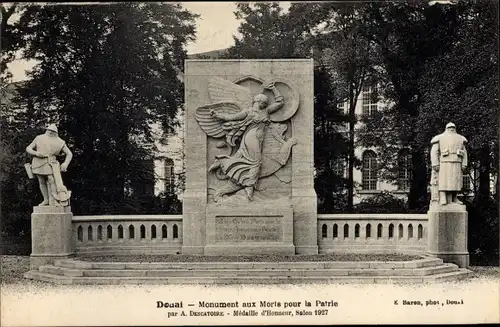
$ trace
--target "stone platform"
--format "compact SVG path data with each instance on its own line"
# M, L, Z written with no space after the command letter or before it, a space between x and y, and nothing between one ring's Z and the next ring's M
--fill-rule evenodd
M268 262L95 262L72 259L58 260L52 265L41 266L38 270L33 270L26 273L25 278L61 284L291 284L314 283L352 283L357 284L386 283L411 283L434 282L463 279L471 275L471 271L460 268L456 264L445 263L439 258L422 257L421 259L408 261L349 261Z

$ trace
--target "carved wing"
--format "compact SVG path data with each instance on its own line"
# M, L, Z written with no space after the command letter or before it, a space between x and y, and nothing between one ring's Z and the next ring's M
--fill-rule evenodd
M246 88L236 84L224 79L218 77L214 77L210 79L208 88L210 97L213 102L229 102L236 103L240 108L244 109L248 109L252 106L253 98L250 90Z
M240 112L241 108L237 104L229 102L221 102L202 106L197 108L195 117L198 122L200 126L207 135L212 137L217 138L225 136L226 132L223 130L222 125L224 121L214 117L210 114L210 111L213 110L218 113L229 114L234 114Z

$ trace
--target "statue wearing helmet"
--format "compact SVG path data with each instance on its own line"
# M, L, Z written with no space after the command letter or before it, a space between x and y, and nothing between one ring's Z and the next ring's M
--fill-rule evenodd
M462 190L463 180L463 172L467 166L467 152L465 146L467 139L456 132L456 126L452 123L448 123L445 130L442 134L435 136L431 141L432 146L431 151L432 178L431 185L431 202L438 202L442 205L453 203L462 204L457 197L458 193Z
M46 131L43 135L38 135L26 149L27 153L33 156L32 163L25 166L31 179L34 174L38 179L41 192L43 197L43 202L38 206L46 206L50 205L57 206L65 206L69 205L69 201L71 194L64 185L62 180L61 173L66 171L72 158L72 153L62 139L58 135L58 130L56 124L50 124L46 127ZM63 152L66 156L64 161L61 165L55 157Z

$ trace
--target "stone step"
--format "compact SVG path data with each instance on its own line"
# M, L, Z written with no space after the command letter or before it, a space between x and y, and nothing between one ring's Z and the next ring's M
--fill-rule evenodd
M77 269L52 266L44 266L40 267L40 272L58 275L81 277L180 277L223 277L240 276L244 277L249 276L266 276L270 277L277 276L379 276L424 276L454 271L459 268L453 264L444 264L440 266L408 269L407 268L393 269L361 269L357 268L349 269L302 269L298 268L288 269L277 269L255 268L246 270L232 269L209 269L204 270L182 269L154 270L120 269L113 270L109 269Z
M430 278L436 281L442 282L445 281L449 281L462 280L472 276L473 272L467 269L463 268L458 268L457 270L436 275L432 276L427 276L423 278Z
M25 278L62 284L170 284L302 284L306 283L359 284L394 283L408 283L439 282L445 280L453 280L462 279L468 277L471 272L465 269L458 269L460 270L435 275L423 276L339 276L332 277L318 276L296 276L292 277L284 276L243 276L221 277L119 277L74 277L59 275L38 271L29 271L24 276Z
M418 260L397 262L388 261L384 262L377 261L369 262L360 261L358 262L336 262L332 261L328 262L94 262L74 260L57 260L54 266L77 269L108 269L112 270L123 269L152 270L181 269L203 270L222 269L239 269L243 270L254 269L272 269L276 270L285 269L364 269L375 268L388 269L411 268L418 268L439 266L443 264L443 260L438 258L426 258Z
M69 268L59 267L50 265L46 265L44 266L40 266L39 269L40 272L54 275L58 275L72 277L78 277L83 276L83 274L82 270L73 268Z
M38 270L27 271L23 276L23 277L28 279L46 282L49 282L59 284L74 284L72 277L58 275L47 273L42 272Z

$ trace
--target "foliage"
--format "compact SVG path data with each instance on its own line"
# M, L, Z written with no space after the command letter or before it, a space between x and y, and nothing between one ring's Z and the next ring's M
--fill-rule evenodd
M345 137L339 129L344 118L342 113L339 111L335 95L335 89L332 76L329 70L319 66L315 71L315 93L314 102L315 114L314 119L315 131L314 136L315 140L314 144L315 180L315 188L318 198L318 211L321 213L328 213L340 208L342 203L347 201L345 191L347 182L343 175L339 175L334 168L336 164L344 165L348 149Z
M23 164L28 160L24 149L36 135L42 132L42 126L48 122L58 122L61 136L73 152L74 158L64 178L68 188L72 190L72 205L75 214L111 212L121 213L153 210L156 205L146 203L140 190L128 195L126 189L154 181L154 173L151 164L154 147L151 125L157 122L166 133L173 131L175 114L183 107L183 85L177 77L182 70L186 43L194 39L195 28L194 21L195 15L183 9L180 4L141 3L125 3L99 6L43 5L30 5L25 7L18 22L14 24L26 43L23 49L24 58L40 61L30 74L30 78L20 89L15 105L2 108L2 141L9 146L14 158L9 165L9 174L2 186L2 198L34 199L35 195L25 192L28 186L38 193L32 181L26 182ZM2 205L4 213L22 212L29 216L27 208L12 209L13 201L5 201ZM177 205L173 199L163 199L157 203ZM5 220L17 220L13 215Z
M353 207L354 175L354 168L359 162L355 155L355 127L357 120L355 111L363 85L370 83L376 75L376 67L378 58L377 53L366 39L361 36L363 23L360 19L364 4L360 3L334 3L306 4L299 4L292 6L290 12L310 17L306 33L307 43L314 51L316 61L318 66L329 71L334 78L332 83L336 101L333 105L337 107L346 105L345 115L341 121L344 122L347 147L342 155L343 159L347 164L347 178L345 187L347 191L347 211L351 211Z
M0 47L1 51L0 56L0 90L11 80L12 74L7 68L7 64L11 62L15 57L16 51L20 49L24 42L16 26L10 23L15 15L20 13L21 9L19 3L3 4L0 3Z
M391 194L387 192L383 192L364 199L354 207L354 212L359 213L396 213L407 212L408 208L405 200L398 198Z
M299 17L292 17L288 14L283 13L281 8L278 2L257 2L253 4L247 3L237 3L237 10L235 13L236 18L243 21L238 29L238 31L241 37L234 37L235 45L229 48L226 54L221 56L227 58L252 59L302 58L307 54L300 45L303 41L302 36L302 28L300 24L296 24Z
M412 179L409 199L411 208L417 208L424 202L429 174L427 153L430 139L443 130L446 123L453 120L460 131L472 140L470 150L472 162L479 157L475 153L481 152L483 170L491 165L490 156L498 158L498 150L494 150L498 128L496 123L497 87L496 47L492 47L487 40L497 39L496 34L495 4L490 1L464 1L455 6L430 6L420 3L373 3L366 6L363 17L365 23L363 35L376 46L382 57L381 94L393 103L381 114L363 118L364 127L360 132L360 145L378 148L382 178L390 180L397 178L397 152L405 147L410 151L412 163L412 175L420 177ZM481 185L489 190L489 167ZM490 142L492 146L483 151L478 145ZM471 116L471 110L478 113Z
M498 121L498 22L496 14L498 10L498 4L490 1L462 2L456 9L456 13L458 24L455 40L447 53L440 54L428 61L425 67L425 72L419 82L419 86L423 98L420 110L421 114L425 119L418 121L416 126L420 131L418 142L425 143L424 137L443 127L447 122L452 121L456 124L460 131L468 140L468 150L470 166L477 169L479 174L476 201L487 201L490 196L490 174L498 174L498 132L499 128ZM447 66L445 70L441 69L444 61Z
M494 265L498 266L499 254L499 230L498 213L499 203L497 199L491 197L486 201L479 203L476 201L469 201L463 202L466 204L468 215L468 248L471 255L471 264L476 265Z

